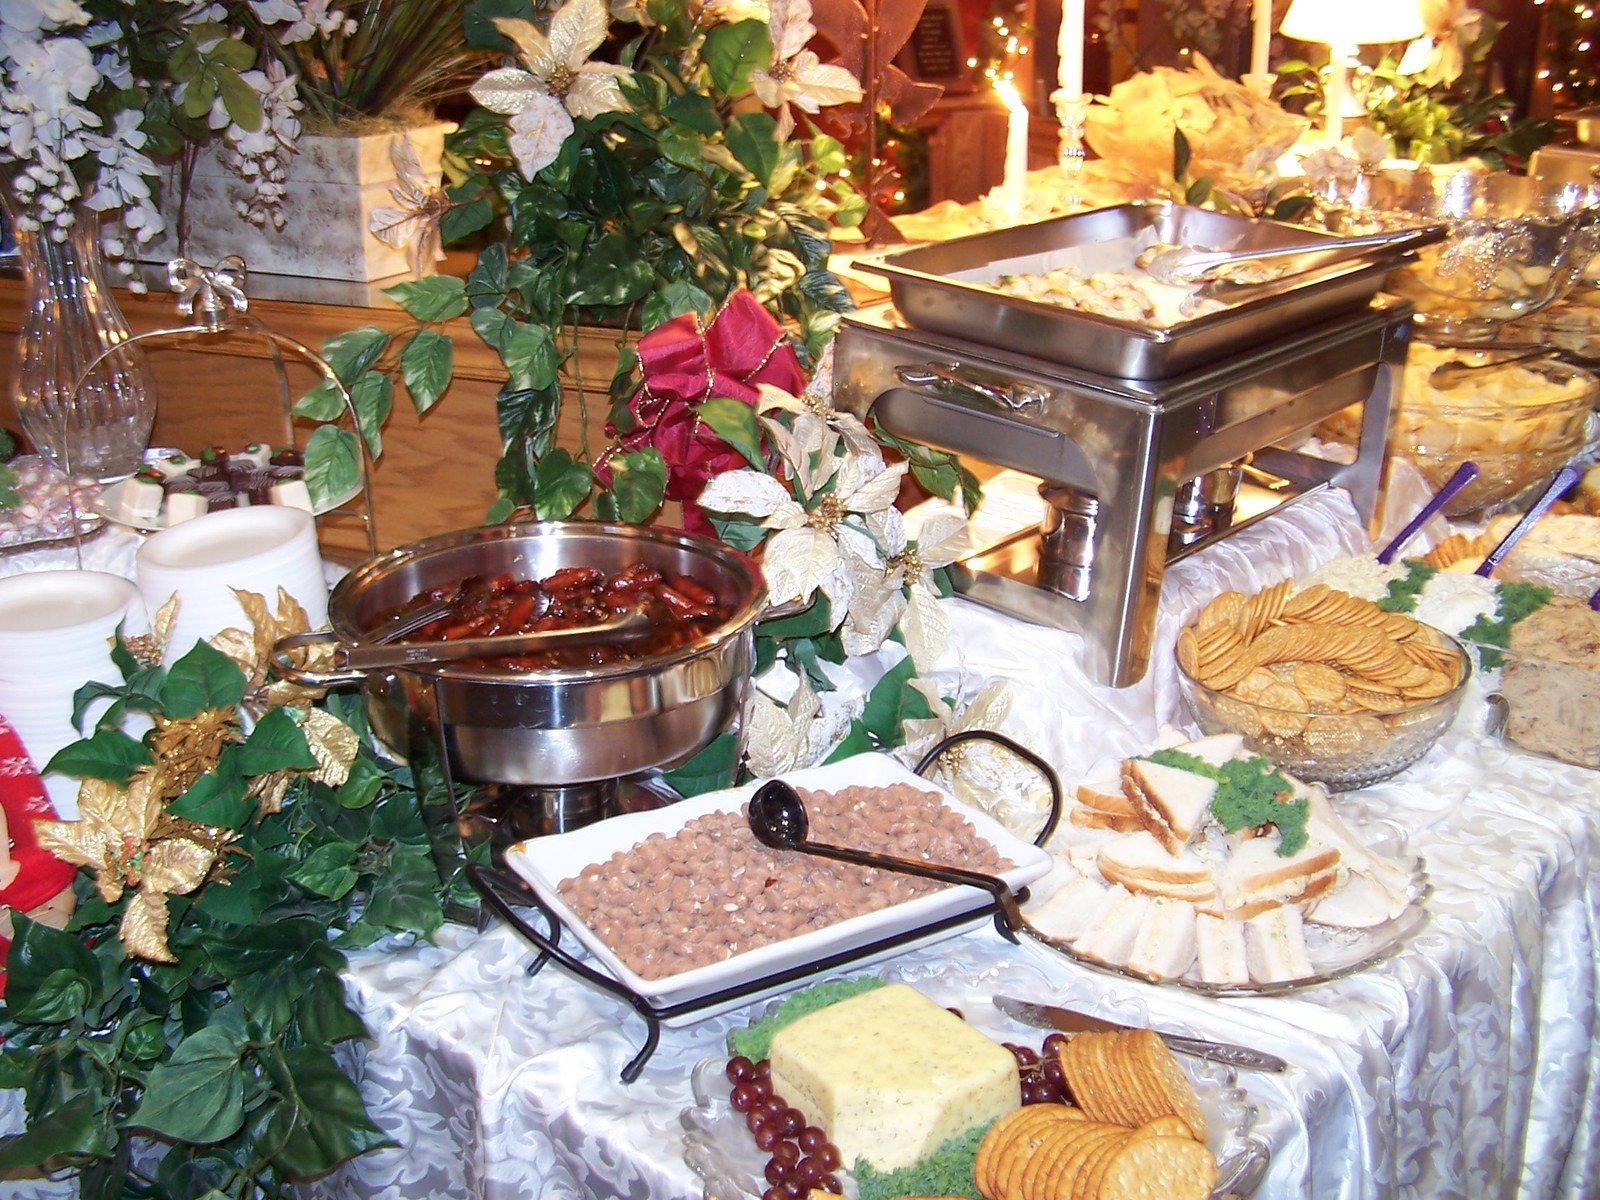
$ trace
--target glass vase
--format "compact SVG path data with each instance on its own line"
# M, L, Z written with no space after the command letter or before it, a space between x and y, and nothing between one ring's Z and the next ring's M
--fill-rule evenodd
M136 347L113 353L84 378L84 373L100 354L130 337L130 330L112 295L99 242L100 214L82 208L65 241L53 241L48 231L15 231L25 282L25 300L18 333L19 361L13 398L23 432L35 449L71 475L107 481L131 475L140 465L154 419L155 391L145 358Z

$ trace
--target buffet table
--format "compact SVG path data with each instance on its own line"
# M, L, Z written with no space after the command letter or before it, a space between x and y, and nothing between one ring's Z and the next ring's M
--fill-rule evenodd
M1600 1068L1593 1053L1600 902L1591 868L1600 852L1593 773L1532 758L1481 738L1482 703L1470 699L1455 730L1421 763L1396 781L1341 798L1340 807L1356 827L1422 854L1432 880L1431 923L1392 959L1360 974L1283 997L1219 1000L1099 974L1037 946L1010 947L988 928L894 960L886 969L906 978L958 976L971 981L970 1009L1002 978L1026 996L1123 1016L1143 1008L1155 1023L1271 1050L1292 1062L1285 1076L1248 1075L1242 1080L1258 1112L1255 1133L1272 1145L1272 1170L1257 1194L1270 1197L1580 1196L1598 1168L1595 1124ZM680 1114L692 1101L688 1076L696 1060L722 1055L725 1032L750 1020L759 1004L664 1034L660 1048L632 1087L617 1078L644 1033L632 1011L552 967L528 979L531 951L503 926L478 936L452 929L433 947L365 952L354 959L349 986L375 1037L363 1055L364 1097L398 1148L364 1157L309 1191L315 1196L699 1196L703 1184L684 1162ZM1170 666L1126 692L1097 691L1076 673L1076 640L955 601L956 647L939 674L949 688L1009 677L1022 687L1017 726L1073 781L1093 763L1143 749L1180 709ZM1172 569L1167 582L1156 662L1170 664L1170 642L1185 617L1222 587L1253 588L1355 548L1362 540L1349 504L1336 495L1318 497Z
M1341 811L1370 838L1422 855L1431 878L1430 923L1392 958L1359 974L1284 996L1220 1000L1098 973L1033 943L1013 948L987 927L879 965L879 971L961 987L967 1010L1004 991L1262 1048L1290 1061L1288 1073L1241 1077L1256 1114L1252 1131L1273 1153L1260 1197L1582 1196L1599 1167L1600 1061L1596 1060L1600 833L1593 773L1533 758L1481 737L1482 694L1469 698L1456 727L1426 759L1397 780L1340 798ZM310 1197L697 1197L704 1185L684 1159L682 1112L693 1103L688 1075L697 1060L722 1056L726 1031L751 1019L760 1002L664 1035L638 1083L623 1086L618 1074L642 1041L643 1025L628 1008L552 967L529 979L530 949L498 924L483 934L448 926L433 946L373 948L353 956L348 987L373 1036L351 1052L370 1111L397 1148L369 1154L303 1191ZM973 691L991 679L1011 679L1022 697L1008 726L1051 759L1069 785L1101 762L1148 748L1163 723L1183 719L1170 657L1177 628L1223 587L1251 590L1365 545L1354 511L1341 493L1323 493L1172 567L1166 580L1152 675L1134 689L1097 689L1078 671L1078 639L952 600L956 637L937 674L943 691ZM119 570L132 549L121 534L89 544L88 566ZM28 568L77 565L70 552L58 551ZM44 1194L24 1184L10 1194Z

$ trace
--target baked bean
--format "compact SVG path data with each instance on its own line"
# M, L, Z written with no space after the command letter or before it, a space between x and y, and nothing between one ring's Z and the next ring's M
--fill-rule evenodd
M945 884L763 846L749 830L746 808L737 812L709 814L692 820L671 837L658 832L602 863L587 865L558 886L562 899L642 979L664 979L762 946L944 889ZM884 789L856 788L804 794L815 840L999 874L1013 865L936 794L905 783Z

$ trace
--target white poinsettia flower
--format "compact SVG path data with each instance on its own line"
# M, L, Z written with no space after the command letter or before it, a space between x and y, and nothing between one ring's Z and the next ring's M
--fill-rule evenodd
M773 56L769 67L751 72L751 85L762 105L778 111L778 136L785 139L795 127L790 105L808 113L817 113L820 108L861 101L863 93L860 83L850 71L840 66L822 63L816 53L805 46L816 35L810 0L770 0L768 20Z
M746 761L751 772L758 777L771 777L808 765L811 755L812 725L821 708L820 700L803 676L786 705L780 705L757 691L753 692L744 712L744 726L747 731Z
M391 140L391 158L396 171L396 184L388 190L397 207L378 207L373 210L369 219L369 231L382 242L397 250L408 250L413 271L420 273L425 263L444 259L440 235L440 222L449 205L444 188L424 174L408 136L402 135Z
M524 176L530 179L553 160L573 127L573 118L590 117L627 108L618 80L629 72L614 64L590 62L589 58L605 39L611 18L605 0L570 0L552 15L548 35L526 20L496 17L495 27L514 44L525 69L510 67L490 71L469 89L474 99L486 109L512 117L510 147Z
M947 785L961 801L990 814L1017 835L1029 839L1037 833L1049 805L1049 786L1032 765L996 743L975 739L951 748L937 760L934 776ZM933 680L916 676L907 685L922 694L933 714L930 718L907 720L903 727L905 743L897 753L908 763L916 763L934 744L954 734L972 731L1002 732L1020 744L1027 745L1015 732L1003 730L1019 695L1009 681L994 681L981 688L967 703L953 705L942 696Z

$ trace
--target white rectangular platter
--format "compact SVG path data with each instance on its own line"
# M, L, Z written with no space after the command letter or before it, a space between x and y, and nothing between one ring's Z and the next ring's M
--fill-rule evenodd
M907 935L970 910L986 898L974 888L954 886L741 953L723 961L658 979L644 979L634 972L562 901L560 883L657 833L670 837L694 818L714 812L739 811L763 780L742 787L711 793L652 811L618 816L572 832L525 841L508 849L505 862L523 878L609 974L658 1007L687 1003L886 938ZM986 814L963 805L943 789L882 754L868 754L787 775L785 780L803 791L835 791L849 786L880 787L906 783L939 795L944 804L969 820L976 832L1015 865L1002 876L1015 891L1048 872L1052 860L1046 852L1012 834ZM941 933L950 938L990 918L987 911Z

